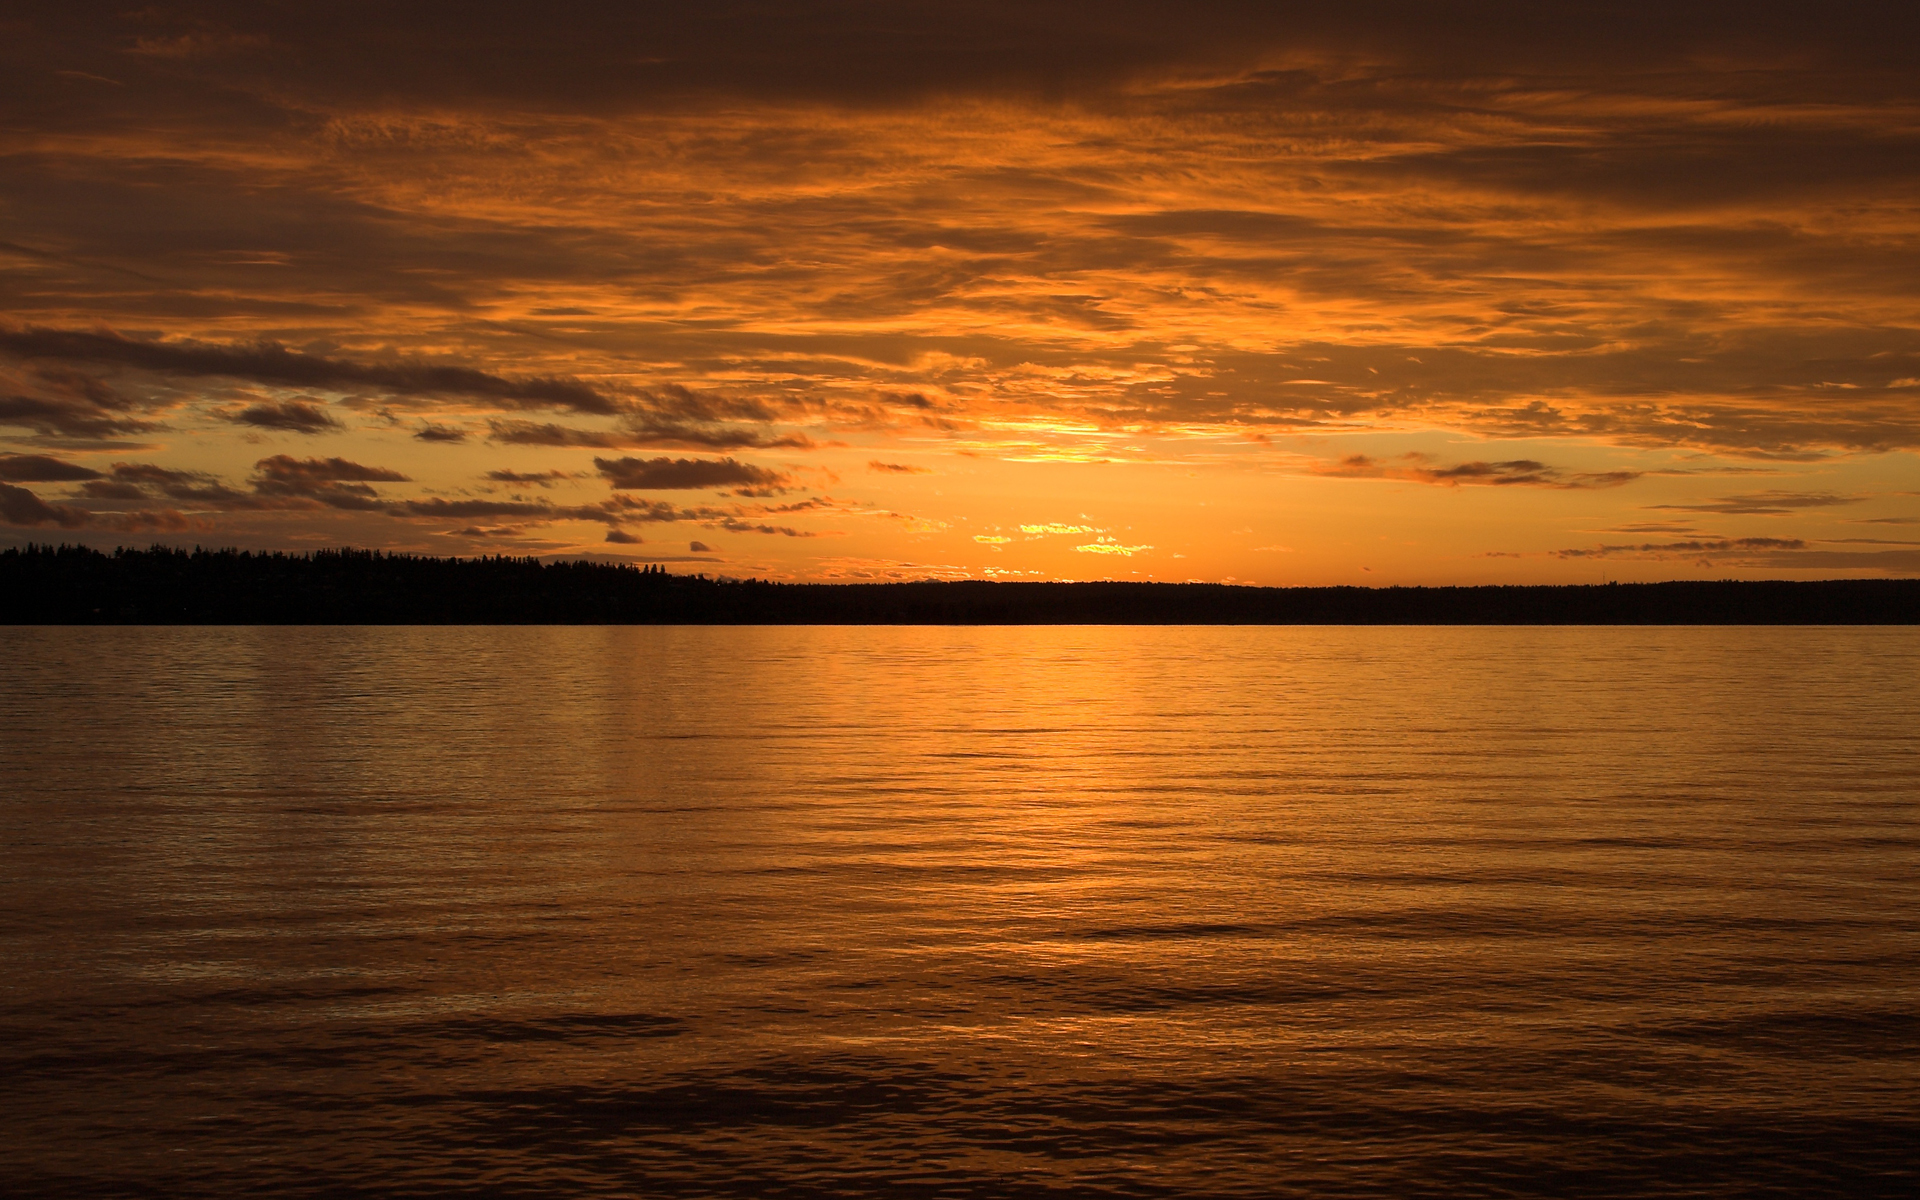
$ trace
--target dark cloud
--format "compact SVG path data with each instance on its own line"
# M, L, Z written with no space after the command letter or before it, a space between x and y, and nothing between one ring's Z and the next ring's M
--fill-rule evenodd
M27 489L0 483L0 523L18 527L55 526L68 529L93 527L126 533L183 532L200 526L175 510L143 510L97 513L74 506L48 503Z
M1593 197L1675 211L1698 210L1760 196L1784 199L1842 191L1865 182L1890 182L1915 175L1907 139L1895 134L1891 148L1883 139L1821 138L1817 130L1769 129L1706 130L1691 122L1673 119L1642 126L1635 141L1599 145L1539 143L1390 155L1342 169L1355 178L1390 176L1398 180L1423 178L1440 187L1481 187L1523 194ZM1875 160L1875 141L1901 159L1895 163ZM1674 169L1683 159L1691 159L1692 170Z
M43 366L33 373L31 392L0 393L0 424L23 426L47 435L90 441L154 432L162 426L139 415L144 407L93 376L67 368Z
M762 400L710 391L698 391L681 385L669 384L641 391L636 398L639 420L670 425L687 422L706 424L744 421L770 424L782 415L778 409Z
M815 444L806 435L797 433L775 434L765 430L732 426L697 426L681 423L633 420L630 424L632 439L626 445L718 450L731 449L811 449Z
M651 446L715 450L813 447L812 441L802 434L775 435L763 430L733 426L709 427L650 420L631 419L615 430L592 430L522 420L490 419L490 440L502 444L617 449Z
M485 478L498 482L518 484L529 484L545 488L551 488L558 482L576 477L568 473L557 470L534 472L521 472L508 469L488 471Z
M421 497L384 499L371 484L412 482L401 472L339 458L300 458L279 454L257 461L249 490L232 488L210 473L143 463L116 463L105 475L43 456L0 456L0 472L12 472L14 477L79 482L85 499L113 504L144 504L155 499L169 499L220 512L294 511L326 509L382 514L403 519L462 521L505 519L521 523L513 526L495 525L481 531L486 536L509 536L528 523L576 520L605 524L622 534L608 541L641 540L619 529L624 524L692 522L735 531L810 538L813 533L751 520L767 510L761 507L678 506L669 502L620 494L592 504L558 505L545 501ZM47 502L27 489L7 485L0 515L10 525L112 528L125 531L182 530L201 527L176 511L143 508L102 512ZM547 485L573 476L557 471L527 474L501 470L489 474L496 481Z
M930 469L923 467L873 460L868 463L868 470L878 473L899 474L922 474L931 473Z
M454 500L432 497L399 501L381 507L398 514L445 519L470 519L478 517L508 517L524 519L552 518L570 511L544 503L478 500ZM603 515L592 519L606 519Z
M1640 471L1568 472L1535 460L1477 461L1442 467L1428 465L1430 456L1414 453L1390 460L1379 460L1363 455L1352 455L1332 463L1317 464L1313 469L1316 474L1339 477L1396 479L1445 486L1472 485L1541 487L1563 489L1597 489L1619 487L1640 477Z
M7 525L24 526L57 525L64 528L78 528L91 523L92 513L71 506L50 504L42 500L30 490L6 484L0 484L0 517Z
M1702 532L1690 524L1675 522L1632 522L1589 532L1652 535L1683 536L1698 535Z
M695 540L690 542L689 547L690 551L696 553L710 553L714 552L714 548L701 541Z
M1699 503L1646 505L1646 509L1710 513L1725 515L1781 515L1812 508L1822 508L1857 503L1862 498L1825 492L1801 493L1776 490L1760 493L1723 497Z
M595 458L593 463L614 488L641 490L677 490L739 488L754 494L766 494L783 490L792 480L787 474L728 458L714 460L624 457L614 460Z
M112 501L136 501L155 496L223 508L254 507L254 497L226 486L209 473L138 463L115 463L108 478L86 483L82 490L89 498Z
M782 536L790 538L811 538L819 535L814 531L801 530L788 526L778 526L730 517L715 522L717 526L730 532L753 533Z
M448 532L453 536L482 538L491 537L516 537L524 532L524 527L515 525L489 526L485 527L475 525Z
M467 441L468 433L460 428L442 425L431 422L426 422L411 435L418 441L442 443L457 443Z
M1605 545L1588 548L1565 549L1553 552L1555 557L1569 559L1610 557L1625 555L1661 558L1694 558L1738 552L1798 550L1806 549L1808 544L1804 540L1763 537L1748 537L1733 539L1673 541L1661 543L1643 543L1635 545Z
M59 482L95 479L100 477L99 471L43 455L0 455L0 480L15 482Z
M702 5L561 3L529 21L523 6L471 2L392 5L346 0L321 10L209 0L136 9L93 1L46 11L19 36L23 59L116 82L164 77L263 91L274 82L309 101L443 103L488 99L518 107L619 111L700 100L769 99L868 105L965 94L1090 99L1164 76L1246 75L1268 61L1319 57L1457 77L1631 69L1655 73L1726 58L1816 70L1895 74L1916 65L1911 7L1871 0L1840 6L1732 3L1556 5L1480 0L1438 6L1406 0L1360 0L1336 6L1292 0L1192 0L1188 3L1112 0L1092 16L1084 4L1050 0L818 0L770 6L740 0ZM121 102L116 89L99 87L95 105ZM1282 68L1250 76L1250 83L1290 75Z
M336 509L366 511L382 510L387 506L369 484L376 482L409 482L408 476L390 469L366 466L337 457L299 459L286 455L275 455L255 463L256 478L252 481L253 492L262 497L305 500Z
M771 511L763 507L744 506L726 509L709 506L679 507L669 502L626 495L616 495L599 505L560 510L579 519L647 523L691 522L735 532L748 532L797 538L817 537L814 532L757 522L751 519Z
M731 515L723 510L711 508L683 509L667 501L621 495L615 495L602 505L609 515L601 519L633 521L648 523L667 523L685 521L715 520Z
M609 528L605 535L605 541L620 544L642 544L642 539L618 528Z
M507 445L526 445L612 449L629 447L639 444L631 435L619 432L586 430L549 423L538 423L520 420L495 420L489 422L490 440Z
M282 386L352 389L366 388L397 395L460 395L491 400L513 408L559 407L585 413L612 414L623 411L623 404L576 380L549 377L514 380L464 366L411 363L369 364L300 353L270 341L241 345L222 345L193 341L163 342L133 340L114 334L28 326L0 332L0 350L23 359L66 361L134 368L164 374L188 376L223 376Z
M1804 571L1871 570L1895 574L1908 574L1920 571L1920 549L1905 548L1886 550L1828 550L1812 548L1806 540L1760 537L1726 539L1705 539L1631 545L1603 545L1589 548L1555 551L1554 557L1570 559L1623 558L1656 561L1683 561L1706 567L1736 566L1751 569ZM1869 543L1909 546L1913 543Z
M255 471L264 478L284 482L409 482L410 477L391 469L367 466L336 457L299 459L288 455L276 455L257 461Z
M544 501L451 500L438 497L419 498L364 505L403 518L466 520L477 518L510 518L525 522L575 520L602 523L616 529L628 524L693 522L730 530L793 537L812 537L811 532L757 523L747 519L758 510L726 509L705 506L681 508L669 502L618 495L596 504L557 505Z
M237 423L287 432L310 434L337 432L344 427L323 408L313 403L296 400L281 402L265 401L253 404L227 418Z

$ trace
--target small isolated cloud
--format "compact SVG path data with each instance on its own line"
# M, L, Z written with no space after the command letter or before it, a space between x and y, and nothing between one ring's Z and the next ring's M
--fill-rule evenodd
M609 528L605 535L605 541L618 544L642 544L642 538L618 528Z
M715 552L714 548L701 541L695 540L690 542L689 546L690 552L701 553L710 553Z
M1047 523L1045 524L1022 524L1019 528L1022 533L1030 535L1082 535L1100 532L1097 528L1089 525L1077 525L1057 523Z
M770 494L786 490L790 476L728 457L720 460L623 457L619 459L594 458L595 465L614 488L638 490L679 490L736 488L751 494Z
M515 525L479 526L471 525L461 529L450 531L449 536L484 538L485 537L510 537L519 536L524 530L525 526Z
M618 432L582 429L550 423L542 423L520 420L489 420L489 440L506 445L528 445L616 449L636 445L635 438Z
M257 461L255 471L265 478L286 482L410 482L410 477L391 469L366 466L339 457L299 459L288 455L276 455Z
M868 468L871 472L898 474L926 474L933 472L928 468L904 464L889 463L877 460L868 462Z
M1723 497L1700 503L1647 505L1647 509L1709 513L1727 515L1783 515L1797 510L1844 505L1858 502L1859 498L1824 492L1805 493L1775 490L1767 492Z
M973 535L973 540L977 543L993 545L1002 545L1010 543L1014 539L1001 535Z
M1357 454L1329 463L1319 463L1310 468L1314 474L1333 477L1390 479L1442 486L1480 485L1485 486L1524 486L1577 490L1619 487L1641 477L1641 472L1629 471L1593 472L1569 472L1536 460L1475 461L1446 466L1433 466L1431 456L1415 452L1384 461Z
M488 471L485 478L497 482L551 488L556 482L576 477L568 473L557 470L538 472L519 472L509 469Z
M790 526L779 526L763 523L755 523L733 518L727 518L714 523L718 527L731 532L749 532L797 538L810 538L819 536L816 532L808 530L800 530Z
M1075 552L1110 555L1130 556L1154 549L1153 545L1124 545L1110 539L1103 539L1094 543L1079 545L1074 547Z
M1289 546L1275 544L1253 548L1255 552L1293 553L1295 549Z
M0 455L0 480L15 482L62 482L98 479L101 472L48 456L38 455Z
M344 427L320 405L300 400L279 401L261 401L225 417L232 422L268 429L309 435L342 431Z
M1690 524L1678 522L1633 522L1617 526L1584 531L1585 532L1635 534L1645 535L1694 536L1700 535L1701 531Z
M412 435L416 440L435 443L459 443L467 440L468 434L464 429L430 422L424 422Z
M370 467L337 457L300 459L285 455L277 455L257 461L253 490L261 496L314 500L333 509L372 510L382 506L377 494L368 484L376 482L409 482L409 476L386 468Z

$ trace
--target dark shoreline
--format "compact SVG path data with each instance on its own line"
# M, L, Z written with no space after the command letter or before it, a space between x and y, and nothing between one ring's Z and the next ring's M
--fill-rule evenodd
M544 563L530 558L430 558L346 549L295 555L163 548L105 553L81 547L32 546L0 551L0 624L1704 624L1920 624L1920 579L1792 581L1697 581L1639 584L1438 587L1258 587L1217 584L924 582L861 584L796 584L727 580L585 561Z

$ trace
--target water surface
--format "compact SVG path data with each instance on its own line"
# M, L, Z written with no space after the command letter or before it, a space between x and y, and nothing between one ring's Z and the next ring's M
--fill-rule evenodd
M1849 628L11 628L0 638L0 1170L12 1195L820 1196L1895 1195L1912 1191L1920 1110L1920 630Z

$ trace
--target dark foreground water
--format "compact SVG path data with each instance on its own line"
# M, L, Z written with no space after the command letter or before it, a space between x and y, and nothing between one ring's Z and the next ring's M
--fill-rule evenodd
M0 644L0 1190L10 1195L768 1196L1906 1195L1920 1179L1920 629L1575 628L8 628Z

